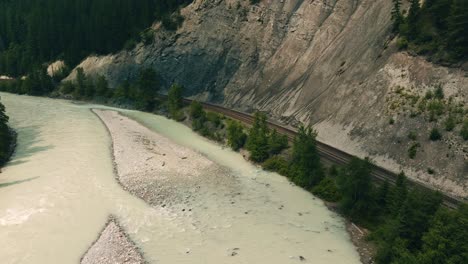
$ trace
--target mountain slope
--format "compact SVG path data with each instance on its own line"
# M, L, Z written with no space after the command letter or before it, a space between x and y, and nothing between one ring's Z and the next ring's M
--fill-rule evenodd
M256 5L250 5L249 1L225 0L198 0L181 11L186 20L177 32L166 32L156 23L154 44L138 45L133 51L123 51L114 55L88 58L80 64L87 74L104 74L113 86L126 79L133 79L141 67L152 67L160 73L166 86L175 81L186 86L187 94L201 100L213 101L229 107L247 111L261 110L269 113L271 117L285 124L296 125L301 122L313 125L319 131L319 139L361 157L369 155L379 164L395 171L410 168L409 176L453 194L467 196L468 144L459 136L460 124L451 132L443 132L442 141L429 141L429 132L435 126L442 131L446 118L453 113L459 122L467 117L468 80L466 70L432 65L423 59L399 52L391 36L391 17L392 1L386 0L265 0ZM439 84L443 89L446 99L424 99L427 91L433 91ZM436 120L429 121L429 115L433 115L432 104L438 103L445 110L436 114ZM408 151L414 144L419 144L415 158L408 158ZM407 136L416 133L416 139Z

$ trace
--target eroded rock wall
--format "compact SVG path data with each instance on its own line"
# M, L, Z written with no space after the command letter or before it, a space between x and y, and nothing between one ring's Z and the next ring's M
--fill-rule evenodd
M160 73L166 87L174 81L186 86L187 95L203 100L215 102L244 111L263 110L284 124L296 125L301 122L313 125L318 130L320 139L361 157L370 155L380 164L395 171L406 169L411 177L453 194L464 196L468 193L467 178L468 172L467 143L458 136L460 125L452 132L444 133L443 141L433 142L428 140L428 132L435 126L441 127L445 116L441 115L437 121L428 122L424 110L418 115L410 114L401 92L420 97L438 84L444 88L446 97L466 108L468 93L468 80L466 71L433 65L422 59L398 51L391 37L391 16L392 2L388 0L264 0L253 6L246 0L198 0L181 11L186 21L176 33L162 31L157 23L153 27L156 31L154 44L137 46L134 50L107 56L87 58L80 66L89 74L105 74L113 87L125 79L134 79L140 67L152 67ZM408 148L415 143L406 136L411 130L417 130L420 146L416 158L408 159ZM426 171L433 168L435 172L430 174ZM395 120L391 126L388 120Z

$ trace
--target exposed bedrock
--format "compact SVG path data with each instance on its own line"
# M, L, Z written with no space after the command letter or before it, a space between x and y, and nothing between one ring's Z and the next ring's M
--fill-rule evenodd
M370 155L381 165L395 171L405 168L411 177L453 194L467 196L468 144L459 136L460 124L451 132L444 133L442 141L434 142L428 140L429 131L435 126L443 130L444 113L434 122L427 122L427 113L423 112L416 116L410 114L413 110L408 107L411 96L423 96L429 90L440 84L444 89L446 99L453 95L452 101L466 109L468 94L468 78L465 70L434 65L421 58L397 51L395 41L391 37L391 18L392 0L266 0L257 5L250 5L248 1L224 0L198 0L181 11L186 20L177 32L165 32L157 23L153 26L156 32L154 44L137 46L134 50L106 56L88 58L80 64L87 74L104 74L113 86L125 79L133 79L141 67L152 67L160 73L166 87L174 81L186 86L187 95L203 100L214 102L245 111L263 110L269 112L272 118L287 124L296 125L301 122L313 125L318 130L320 139L361 157ZM412 129L418 133L419 152L414 159L408 159L408 150L413 143L407 136ZM428 169L434 169L434 174L427 173ZM388 120L395 120L392 126Z

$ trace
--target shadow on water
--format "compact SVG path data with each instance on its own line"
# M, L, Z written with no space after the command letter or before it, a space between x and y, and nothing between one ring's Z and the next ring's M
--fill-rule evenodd
M11 182L4 183L0 183L0 188L10 187L8 186L10 186L19 184L27 182L32 181L39 178L39 175L38 177L34 177L22 180L15 181Z
M37 153L41 152L46 151L55 147L51 145L45 146L36 146L41 143L40 137L40 133L39 126L28 126L26 127L15 128L16 132L18 133L17 144L15 151L10 162L5 165L9 167L25 163L29 160L26 159Z

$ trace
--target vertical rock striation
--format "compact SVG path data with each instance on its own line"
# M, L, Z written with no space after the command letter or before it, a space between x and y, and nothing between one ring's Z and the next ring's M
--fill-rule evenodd
M428 131L436 124L425 122L422 115L412 119L404 108L390 107L395 98L395 90L402 88L413 95L421 96L440 83L448 97L452 95L457 104L466 105L468 96L468 78L465 70L436 66L420 58L399 52L391 35L391 16L392 2L388 0L263 0L257 5L252 5L246 0L197 0L181 11L186 20L178 32L168 32L161 29L159 24L152 25L156 32L154 43L150 45L139 45L133 50L107 56L88 58L79 65L88 73L105 75L113 86L126 79L133 79L141 67L152 67L160 73L166 86L173 82L181 83L188 89L187 94L201 100L210 101L245 111L263 110L268 112L272 118L287 124L296 125L301 122L313 125L319 131L319 139L361 157L370 155L381 165L395 171L410 167L409 176L451 193L466 197L468 168L467 145L455 132L448 135L444 141L434 143L427 140ZM417 159L411 161L407 156L408 142L406 133L415 128L420 132L421 149ZM437 168L437 173L430 175L426 172L429 167ZM395 125L389 125L389 119L395 119Z

